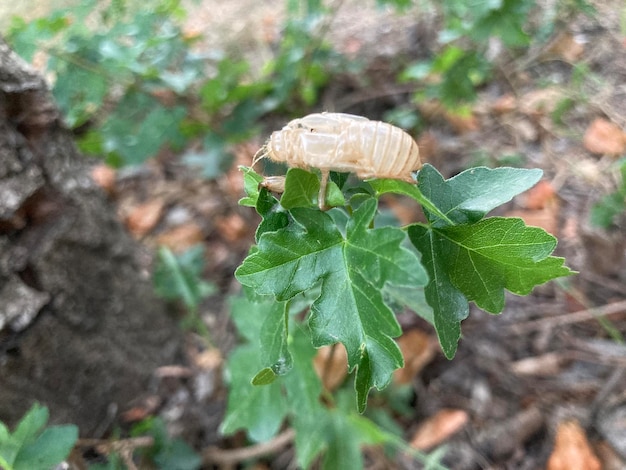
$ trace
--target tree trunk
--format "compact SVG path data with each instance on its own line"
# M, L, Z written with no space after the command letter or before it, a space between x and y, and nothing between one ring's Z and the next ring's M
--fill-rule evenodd
M36 401L49 406L52 421L78 424L83 436L99 434L117 411L124 411L134 399L147 391L154 367L173 361L178 352L180 335L174 322L167 316L163 304L155 298L147 275L136 260L139 248L118 223L113 209L90 178L87 166L75 148L71 134L63 125L44 80L0 40L0 420L12 424Z

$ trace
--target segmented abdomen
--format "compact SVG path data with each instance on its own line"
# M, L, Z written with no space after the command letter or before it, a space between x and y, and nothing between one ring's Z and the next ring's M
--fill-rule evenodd
M355 172L360 178L392 178L412 181L411 172L421 168L418 147L414 140L404 131L392 125L377 121L372 121L360 116L338 113L317 113L293 120L280 130L273 133L265 147L265 154L272 160L283 162L290 166L308 169L315 168L325 171Z
M348 126L346 153L353 152L362 159L353 171L361 178L391 178L411 180L411 172L421 168L421 162L418 147L414 140L403 130L390 124L378 121L370 121L366 123Z

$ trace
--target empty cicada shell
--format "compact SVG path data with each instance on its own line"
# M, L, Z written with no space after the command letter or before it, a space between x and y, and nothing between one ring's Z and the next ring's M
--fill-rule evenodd
M280 130L272 133L269 139L259 152L253 163L265 157L277 162L283 162L289 166L306 169L317 168L321 171L322 177L319 201L320 207L324 208L324 199L329 171L356 173L361 178L392 178L413 182L412 172L421 168L418 145L405 131L390 124L354 115L341 113L316 113L291 121Z
M266 176L260 184L260 186L266 188L272 192L281 193L285 191L285 176Z

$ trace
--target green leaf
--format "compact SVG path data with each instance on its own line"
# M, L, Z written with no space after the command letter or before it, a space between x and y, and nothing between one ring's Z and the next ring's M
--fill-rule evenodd
M280 200L282 207L288 210L298 207L312 207L316 206L318 194L320 186L319 178L314 174L298 168L292 168L287 171L285 182L285 190Z
M283 420L288 412L288 408L281 390L281 384L277 382L263 386L253 386L249 380L263 367L259 353L259 347L256 343L238 347L232 352L227 362L225 374L230 390L225 417L219 429L225 434L230 434L240 429L245 429L250 439L257 442L262 442L271 439L278 431Z
M229 397L229 407L226 418L229 424L226 430L241 428L255 430L259 425L254 420L254 416L242 416L241 403L236 400L246 392L258 397L260 392L272 388L274 392L265 396L267 400L273 400L284 405L283 413L289 413L293 425L296 431L295 441L298 460L302 468L307 468L316 456L326 448L327 442L326 424L327 420L327 411L320 401L321 383L312 366L313 358L316 352L306 331L302 328L294 328L289 344L295 367L278 381L278 376L268 367L260 371L254 379L260 382L273 384L262 387L251 387L248 381L250 375L243 374L237 382L231 382L231 388L237 397ZM259 352L261 332L277 309L276 302L267 297L259 302L253 302L244 297L238 297L231 300L232 316L239 333L253 343L236 349L233 367L238 365L237 354L252 355L252 346L256 347L255 361L260 364L264 362ZM299 313L310 306L312 298L299 297L289 303L289 311L293 314ZM257 419L266 420L264 414L256 414ZM247 369L246 360L243 356L241 361ZM279 391L284 387L285 396ZM253 365L246 370L255 370ZM243 348L243 353L238 352ZM237 387L243 387L243 391Z
M265 367L254 376L251 383L256 386L268 385L274 382L278 376L272 369L271 367Z
M626 158L622 158L617 163L621 180L615 192L605 196L592 207L590 217L591 224L597 226L607 229L615 222L617 217L626 210Z
M426 300L433 309L433 320L443 351L449 359L454 356L461 333L460 323L469 315L469 301L474 300L480 307L492 312L500 312L504 304L504 287L515 293L529 293L533 286L559 276L567 275L571 272L562 266L562 259L544 259L553 251L556 241L553 237L539 229L523 227L523 223L502 222L494 224L495 220L514 220L510 219L488 219L492 222L479 221L490 211L535 184L541 177L542 171L510 168L490 169L483 167L467 170L446 181L435 168L427 164L418 172L418 187L400 182L383 181L370 183L379 192L394 192L407 195L422 203L432 226L413 225L408 228L409 238L422 255L422 260L431 280L425 289ZM494 267L508 267L511 271L508 279ZM488 262L476 264L476 252L485 255L479 259ZM525 245L527 250L515 249ZM521 277L514 283L514 275ZM469 247L463 243L473 243ZM512 252L514 260L509 260ZM511 231L503 234L509 227ZM490 253L488 247L494 247Z
M345 239L329 215L317 210L300 207L292 210L293 223L281 230L265 233L259 238L258 247L235 272L240 283L254 288L258 293L274 295L280 301L287 300L321 282L321 294L312 305L309 322L315 347L342 342L347 349L350 371L357 367L356 384L358 410L364 411L368 391L373 387L380 389L389 383L392 371L402 365L402 357L396 344L391 338L400 334L401 330L392 312L384 302L381 291L386 283L404 286L423 286L426 281L426 275L415 254L400 245L406 237L402 230L391 227L369 229L377 207L375 199L369 198L357 209L348 223Z
M169 300L181 299L188 309L196 309L203 299L215 293L216 289L214 285L202 280L202 272L205 266L204 257L205 251L202 245L198 245L177 256L168 248L163 246L158 249L158 260L154 275L154 283L156 292L161 296Z
M337 207L345 205L345 199L341 190L337 184L332 181L328 181L325 198L325 203L327 207Z
M9 430L5 424L1 421L0 422L0 443L2 443L6 441L11 437L10 434Z
M326 470L343 469L363 469L363 457L360 440L353 433L353 429L342 413L333 413L331 423L329 427L329 446L323 460L322 468Z
M398 310L405 307L411 310L432 325L434 325L433 309L432 309L426 300L424 289L420 288L416 290L414 287L387 285L383 291L385 297L390 305L394 306L398 305ZM422 260L422 264L424 264L424 260Z
M338 189L343 189L346 183L350 176L350 173L343 172L339 172L331 171L330 174L330 181L331 181L337 185Z
M35 403L19 422L13 434L13 438L20 443L26 444L34 440L35 438L48 422L49 414L47 407L42 406L37 403Z
M436 56L432 64L432 71L441 76L441 81L428 86L427 93L433 97L439 98L446 107L454 109L465 101L475 101L477 87L486 81L491 70L491 64L485 59L484 55L476 51L462 49L449 44L441 53Z
M109 84L106 78L100 74L74 65L68 64L63 73L59 74L53 90L55 98L62 110L69 127L77 127L87 122L102 106L109 89Z
M288 373L292 368L293 362L291 354L288 348L289 304L288 302L266 302L261 304L263 306L261 309L265 318L260 329L255 332L255 340L260 338L261 350L261 363L266 366L256 374L252 380L252 384L256 386L272 384L277 377Z
M107 152L118 154L125 165L136 165L142 163L150 157L154 157L165 144L169 144L175 147L184 139L179 128L188 111L182 106L167 108L150 96L139 92L127 93L118 104L113 113L108 116L102 127L104 147Z
M1 421L0 422L0 442L4 441L4 440L9 438L11 434L8 427Z
M509 201L515 196L527 190L539 181L542 175L542 171L538 169L530 169L502 168L491 169L484 167L480 167L469 169L445 181L440 173L431 165L425 164L418 174L418 186L424 196L429 200L435 202L438 209L456 224L461 224L475 222L482 218L493 209ZM428 210L426 212L430 222L439 226L444 225L441 217L437 218L430 214Z
M32 61L34 55L37 50L41 50L41 43L67 28L71 23L68 19L68 12L65 10L57 10L49 13L47 17L28 22L21 18L14 16L11 20L11 24L7 33L7 38L13 49L22 57L29 62Z
M288 332L289 320L288 303L279 303L275 302L265 320L261 328L260 337L263 359L264 363L269 366L273 373L278 376L284 375L291 370L293 363L291 355L288 349Z
M343 468L358 469L361 462L362 445L369 445L385 442L388 436L366 418L355 414L353 408L354 392L344 393L334 408L325 407L320 400L322 389L321 381L311 366L316 351L311 345L309 336L300 328L294 331L292 347L294 358L294 368L291 373L282 378L290 407L293 426L296 432L295 440L298 462L300 468L309 468L314 459L326 450L324 461L328 462L327 468ZM353 458L347 465L339 466L333 465L340 460L344 461Z
M428 303L433 308L433 321L443 352L449 360L454 357L461 334L460 322L469 316L469 304L465 296L457 289L453 285L448 275L447 269L440 258L437 243L436 232L420 225L413 225L408 228L409 239L422 254L422 263L428 273L430 281L425 288L425 296Z
M225 377L230 389L227 406L226 414L220 428L223 433L230 434L240 429L245 429L250 439L257 442L267 441L277 433L289 409L279 381L262 386L254 386L249 379L265 368L264 359L260 353L260 334L267 317L275 307L273 302L253 302L243 297L231 300L231 315L239 331L250 343L237 347L229 356L225 370Z
M0 440L0 468L13 469L13 464L20 450L22 443L18 441L11 436L5 435Z
M190 150L183 155L182 159L184 163L201 171L204 178L209 179L215 179L227 172L232 163L232 156L227 148L228 142L221 136L214 133L210 133L205 136L201 150Z
M428 228L417 224L409 227L409 237L417 249L422 253L424 265L429 273L431 281L426 288L426 297L434 311L435 324L444 353L450 358L454 355L460 332L460 323L468 314L467 300L473 301L481 308L492 313L500 313L504 306L504 289L519 295L528 295L534 286L555 278L572 274L571 270L563 265L564 259L550 256L556 245L556 239L542 229L525 226L521 219L495 217L482 220L474 224L435 228Z
M278 393L272 396L278 400L286 399L289 419L295 431L295 441L297 461L300 468L309 468L320 454L326 453L323 459L326 463L325 468L348 468L358 470L363 467L362 456L362 446L386 443L405 451L411 452L398 438L380 428L369 419L355 414L353 409L354 393L346 389L338 391L333 407L327 407L321 399L322 388L321 381L311 365L316 354L307 330L300 327L292 328L289 344L294 364L293 370L279 379L285 391L284 397ZM233 302L233 318L237 326L246 329L244 336L258 339L262 326L267 320L259 321L258 317L267 315L273 308L274 302L268 299L259 303L254 303L244 298L236 298ZM289 305L290 315L295 315L308 307L319 294L319 289L313 289L311 297L299 297ZM418 461L425 461L424 455L418 453L415 456ZM247 349L250 345L246 345L235 350ZM255 424L249 419L247 425ZM264 390L270 387L256 387ZM439 465L431 468L444 468ZM229 402L238 403L230 398Z
M255 207L258 214L263 218L257 229L255 235L256 240L264 233L278 230L287 226L289 221L288 216L279 202L265 187L261 187L260 183L265 179L251 168L240 165L239 169L244 172L244 187L247 197L240 199L239 204L246 206Z
M328 437L327 428L329 424L328 409L321 404L320 397L322 390L322 383L312 366L317 350L312 347L310 337L301 329L294 329L292 341L292 348L294 367L291 372L281 379L284 384L290 409L290 414L293 426L296 432L295 443L298 462L301 468L309 468L315 457L325 450L328 445Z
M63 461L69 454L78 438L78 428L73 425L65 425L61 426L52 426L45 429L34 442L32 442L21 449L14 463L13 470L46 470Z
M261 214L262 220L255 233L255 238L257 242L261 235L267 232L273 232L284 228L288 225L289 221L288 215L279 203L277 199L271 194L267 188L261 188L257 201L256 209L260 216Z
M259 184L263 181L263 177L255 172L251 167L239 166L239 170L243 172L244 182L244 190L247 196L240 199L238 203L243 206L252 207L256 207L257 202L259 195Z
M572 274L571 270L563 265L564 259L550 256L557 244L557 239L540 228L526 226L522 219L493 217L469 226L446 227L440 231L443 262L449 267L453 284L480 307L491 313L499 313L504 307L504 288L518 295L528 295L535 286L555 278Z
M626 195L619 192L615 192L605 196L591 208L590 218L591 224L597 227L608 228L613 224L618 215L626 210Z
M190 86L197 80L199 71L192 68L185 68L180 71L174 72L167 70L160 71L159 77L168 87L176 92L176 93L181 94L187 91Z
M524 28L527 16L530 9L534 6L534 2L526 0L503 0L495 2L486 2L487 8L476 20L468 32L476 41L485 41L489 38L495 36L501 38L505 45L509 47L518 47L527 45L530 41L530 37Z
M447 215L440 211L438 207L428 198L427 198L417 186L404 181L392 179L378 179L369 181L369 183L379 196L386 193L390 193L401 194L412 198L421 204L426 211L427 215L429 212L435 215L443 221L449 224L453 224L453 221L448 218Z
M134 425L131 430L131 436L135 437L148 435L153 437L154 442L151 447L142 451L137 451L143 455L152 459L159 469L184 470L195 470L200 468L202 459L198 454L181 439L172 439L168 433L167 426L163 419L158 417L149 417ZM112 470L126 468L121 462L118 463L109 456L109 464L106 468ZM89 466L90 470L94 466Z
M178 470L196 470L202 467L202 457L194 451L188 444L181 439L176 439L167 443L154 457L154 462L159 469Z
M287 171L285 182L285 190L281 198L280 203L282 207L288 210L298 207L317 207L320 184L319 177L313 173L297 168L292 168ZM331 180L327 184L325 201L327 206L332 207L345 205L345 200L341 191L335 182Z
M250 300L244 296L239 296L229 299L231 315L233 321L240 335L247 341L255 344L259 344L259 335L266 318L270 313L274 307L275 302L271 301L263 301L255 302ZM266 300L270 298L266 296L260 298Z
M346 390L338 392L336 408L328 412L329 424L327 428L328 449L323 461L323 469L349 468L357 470L363 468L362 447L366 445L373 445L393 442L394 437L374 424L370 419L356 414L350 410L350 397Z

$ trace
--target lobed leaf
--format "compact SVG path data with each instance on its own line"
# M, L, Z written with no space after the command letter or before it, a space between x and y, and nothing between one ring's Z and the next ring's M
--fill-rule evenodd
M279 381L268 386L258 387L251 386L246 375L262 362L259 355L254 353L265 325L275 309L273 301L252 302L243 298L237 298L233 304L232 313L237 327L244 327L244 336L258 340L234 350L228 361L227 374L232 386L222 432L230 433L238 429L245 429L253 440L268 439L278 431L277 422L288 415L295 432L296 455L300 468L308 468L320 454L325 454L326 468L334 468L333 463L346 458L340 449L347 449L354 459L348 467L358 469L363 467L360 451L362 445L378 443L388 440L388 436L382 432L368 419L355 415L345 403L332 408L326 407L320 399L322 392L322 384L312 365L316 350L312 347L310 335L303 328L294 328L288 337L294 368ZM310 300L300 299L289 307L293 314L304 305L310 304ZM247 369L235 377L231 374L239 368ZM244 400L254 400L254 406L250 407ZM264 407L264 412L258 412L258 407ZM278 391L281 384L286 392ZM250 317L250 324L244 321ZM265 321L258 320L266 317Z
M500 313L504 306L504 290L521 295L529 294L533 287L555 278L572 274L571 270L563 265L565 259L550 256L556 245L556 239L542 229L526 226L521 219L495 217L482 220L474 224L435 228L415 224L408 227L409 239L422 254L423 261L431 280L426 288L426 298L433 308L435 325L444 352L449 358L454 356L460 333L460 322L468 316L468 301L473 301L481 308L492 313Z
M373 387L382 388L389 382L391 372L403 362L393 338L401 332L388 303L408 305L434 325L445 355L451 359L455 354L461 333L461 322L468 316L470 300L490 313L498 313L504 308L504 290L524 296L536 285L572 272L563 265L563 259L550 256L556 245L556 239L541 229L527 226L520 219L482 218L490 211L535 184L541 177L541 170L474 168L446 180L431 165L425 165L417 176L417 185L392 179L372 180L362 186L345 190L351 195L348 211L334 209L325 213L314 208L319 184L317 176L301 169L289 170L281 203L261 189L256 198L256 209L264 218L257 236L258 244L235 273L239 281L261 295L273 296L279 301L287 301L299 294L316 290L308 319L313 345L317 347L340 342L346 347L350 371L356 369L355 384L358 411L364 410L368 391ZM421 204L430 223L409 225L407 229L410 240L421 256L400 246L406 236L401 229L390 227L372 228L377 207L376 197L389 192L410 196ZM284 363L289 367L287 316L275 311L275 318L265 325L264 346L265 368L255 378L255 383L271 383L278 375L275 369ZM420 307L425 299L429 308Z
M289 318L288 303L280 303L274 302L270 311L262 325L260 335L261 351L264 363L268 365L270 369L276 376L283 375L291 370L293 363L291 355L288 348L288 338Z
M320 183L318 177L314 174L298 168L292 168L287 171L285 179L285 189L280 201L281 206L288 210L298 207L316 207Z
M557 239L540 228L526 226L522 219L495 217L483 220L471 226L448 227L440 230L441 248L441 256L449 271L453 283L481 308L492 313L499 313L504 307L504 288L518 295L528 295L534 287L554 278L568 275L572 272L563 265L565 259L549 256L556 246Z
M285 182L285 189L280 201L281 206L285 209L289 210L298 207L316 207L318 204L318 195L320 187L319 177L313 173L297 168L292 168L287 171ZM330 180L327 184L325 202L327 206L332 207L341 206L345 205L345 200L341 191L338 186L334 181Z
M386 283L402 286L424 286L427 276L415 254L400 245L406 237L402 230L390 227L369 229L377 208L376 199L369 198L362 203L348 222L345 238L327 213L307 208L296 208L291 211L293 223L281 230L265 233L259 238L258 247L235 272L240 283L251 287L261 294L271 294L282 302L321 283L321 293L312 306L309 321L313 343L315 347L342 342L347 349L350 370L357 369L355 382L357 393L357 404L360 411L364 410L368 391L373 387L380 389L387 385L394 370L402 365L402 357L397 345L391 338L399 335L401 331L393 313L383 300L382 290Z
M408 232L410 240L422 255L422 263L428 274L430 280L425 289L425 296L428 303L433 308L433 321L441 347L446 357L450 359L454 357L461 334L461 322L469 316L469 304L467 298L452 283L447 268L441 261L438 246L438 239L435 232L427 227L415 224L409 227Z
M240 199L238 203L243 206L252 207L256 207L260 189L259 184L263 181L263 177L255 172L252 168L240 165L238 168L243 173L244 185L244 190L246 194L246 197Z
M509 201L515 196L525 191L538 182L542 175L542 171L537 169L498 168L494 169L483 167L471 168L445 181L442 176L433 166L426 164L418 174L418 186L422 194L429 200L435 202L438 209L442 212L455 224L473 223L481 219L489 212L495 208ZM445 225L440 218L435 217L426 210L430 222L438 226Z
M312 365L316 350L312 347L310 337L302 329L298 329L293 332L292 346L294 369L282 378L286 391L286 398L290 407L292 424L296 432L295 443L298 462L301 468L309 468L314 459L328 447L328 409L321 404L320 397L322 390L322 384Z
M226 376L230 390L225 417L219 429L225 434L233 433L239 429L245 429L251 440L258 442L267 441L276 434L288 411L287 405L282 397L281 385L277 382L261 387L252 385L249 379L263 367L257 344L249 344L239 347L231 353L226 366Z

